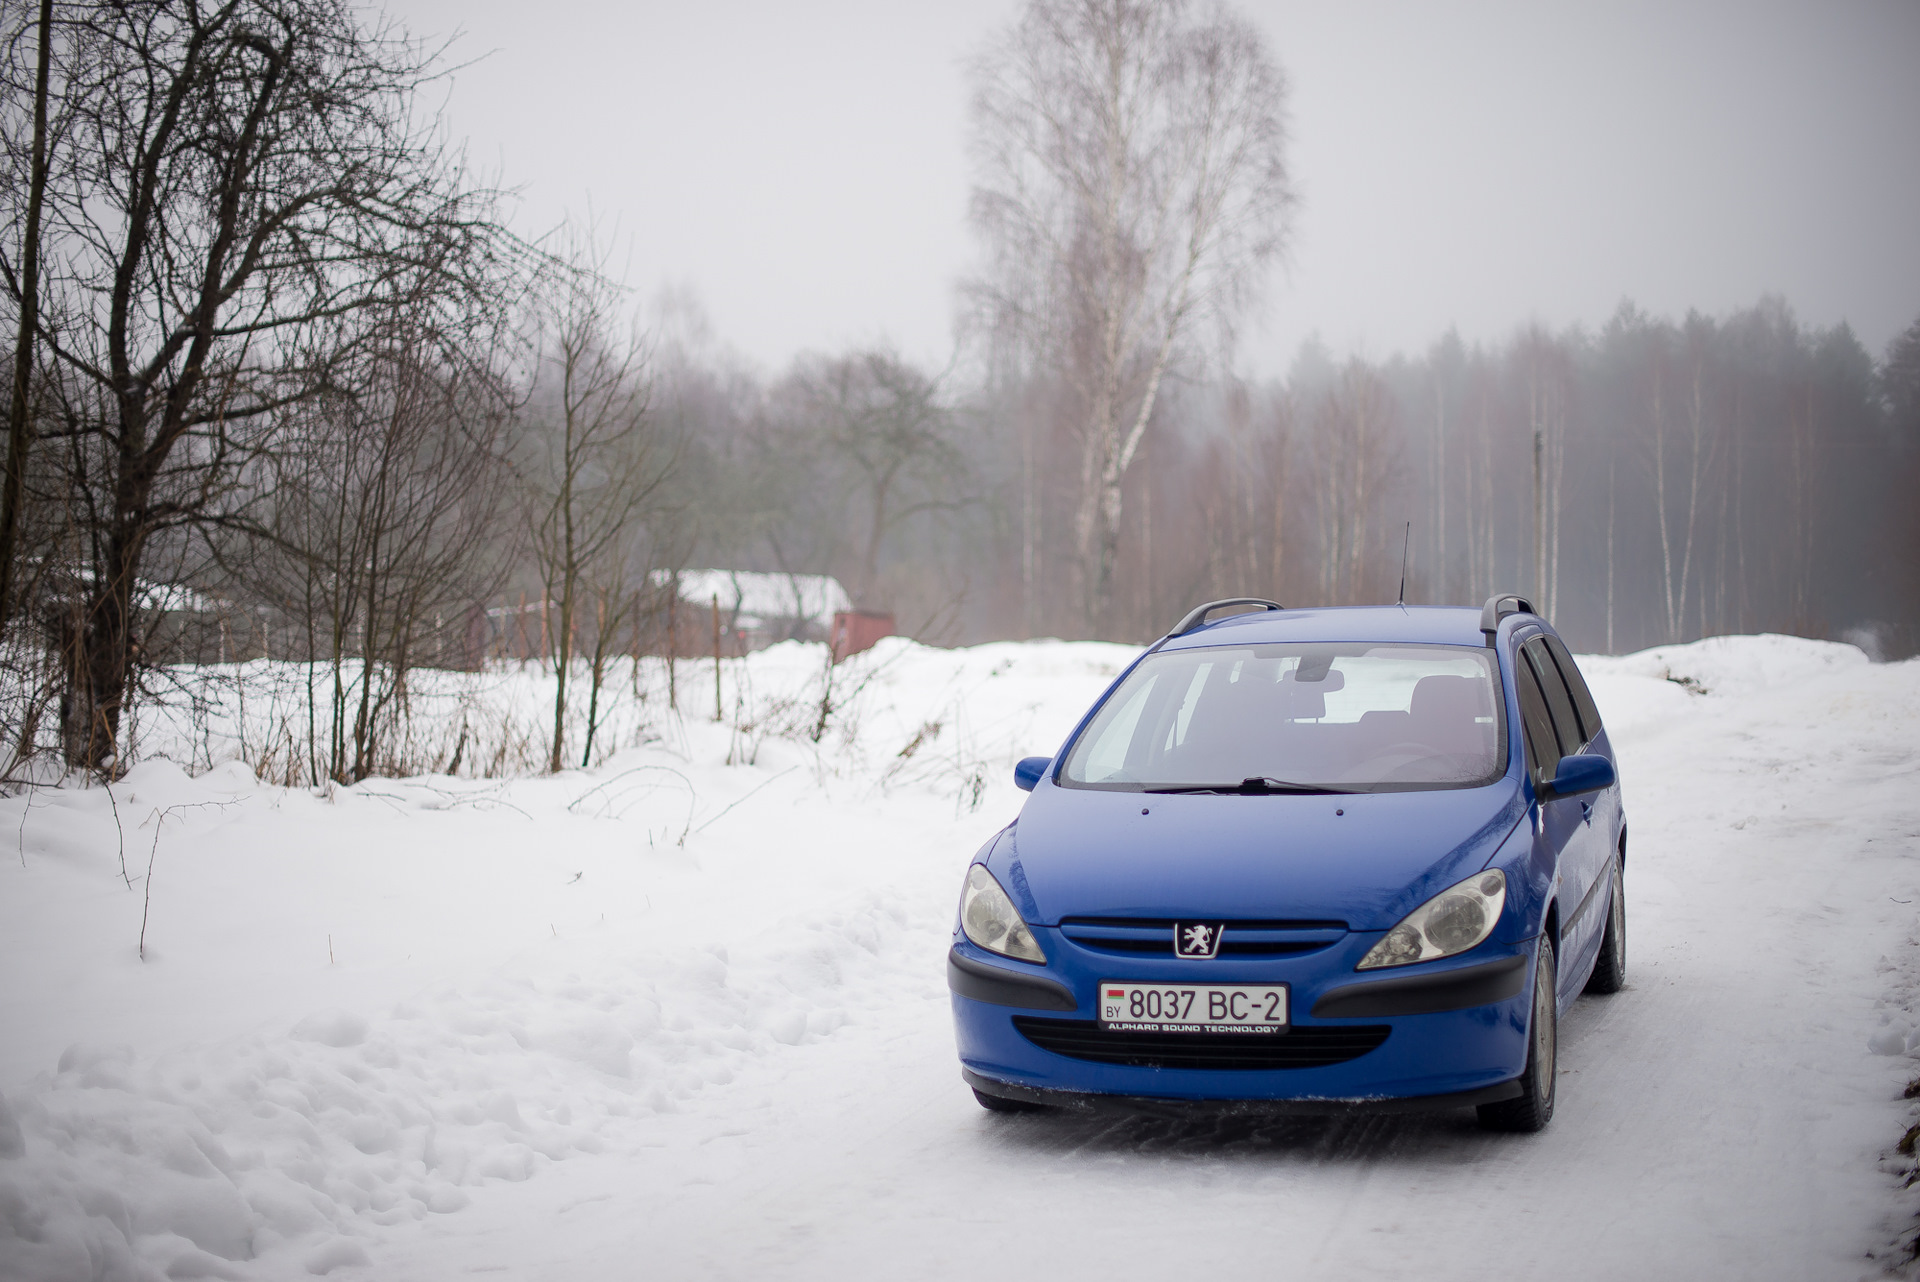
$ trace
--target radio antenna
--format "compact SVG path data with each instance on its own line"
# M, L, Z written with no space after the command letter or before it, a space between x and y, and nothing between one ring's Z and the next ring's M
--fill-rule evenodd
M1405 599L1406 572L1410 542L1410 521L1408 521L1403 539L1403 561L1399 595L1396 605L1404 607Z

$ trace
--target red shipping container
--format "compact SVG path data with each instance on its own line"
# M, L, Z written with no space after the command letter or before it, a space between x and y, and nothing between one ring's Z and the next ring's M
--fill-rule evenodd
M833 616L831 639L833 661L837 663L852 655L872 647L877 641L894 633L895 618L892 613L861 611L838 611Z

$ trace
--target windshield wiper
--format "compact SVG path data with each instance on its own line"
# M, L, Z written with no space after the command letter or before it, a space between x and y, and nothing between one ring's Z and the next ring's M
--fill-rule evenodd
M1154 794L1202 794L1207 793L1233 795L1308 794L1353 794L1359 790L1320 784L1299 783L1265 776L1246 777L1237 784L1224 783L1168 786L1143 788L1144 792Z

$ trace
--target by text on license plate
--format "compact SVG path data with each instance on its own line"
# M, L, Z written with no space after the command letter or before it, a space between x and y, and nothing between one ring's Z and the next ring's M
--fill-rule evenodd
M1289 1021L1288 989L1286 985L1244 985L1144 984L1126 981L1101 981L1099 1009L1101 1025L1117 1031L1270 1034L1286 1032Z

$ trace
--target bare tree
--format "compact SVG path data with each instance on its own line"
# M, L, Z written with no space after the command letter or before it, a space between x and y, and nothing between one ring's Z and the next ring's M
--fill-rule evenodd
M1920 447L1920 320L1916 320L1890 343L1878 376L1880 394L1897 444L1905 451Z
M145 562L157 541L239 527L259 491L243 479L271 450L277 411L323 393L331 375L306 355L346 356L302 337L316 325L369 308L395 305L416 290L421 270L434 272L436 305L456 309L493 295L495 253L505 246L483 193L473 192L443 153L430 124L413 116L414 91L432 71L433 56L392 30L367 30L349 0L232 0L210 5L102 1L63 7L67 127L60 168L45 194L47 253L39 336L71 388L56 435L66 438L74 499L84 531L84 603L63 730L70 761L98 768L120 758L121 723L140 650L136 609ZM24 305L11 267L4 275L16 306Z
M508 477L500 441L507 418L506 390L469 348L445 347L407 315L396 315L361 369L352 394L325 398L306 419L304 449L282 468L292 516L302 519L300 613L325 631L308 652L328 665L326 754L313 773L352 783L393 765L383 753L407 707L407 678L416 667L469 665L467 616L498 580L503 545L512 533L500 527ZM308 664L309 757L313 752L315 666Z
M1218 5L1198 8L1176 0L1031 0L1022 16L974 59L974 221L991 246L992 264L976 288L996 327L1034 350L1037 364L1071 384L1079 403L1080 474L1074 527L1086 623L1097 629L1107 624L1125 483L1170 365L1203 316L1220 322L1223 339L1280 249L1291 203L1285 161L1284 80L1255 28Z
M503 448L510 403L485 315L463 316L444 328L424 309L402 309L360 319L372 332L345 339L357 359L334 363L335 391L280 411L266 541L243 536L227 550L238 581L304 626L309 778L351 782L411 764L397 759L396 735L406 717L409 675L418 667L475 665L469 616L497 583L515 530L503 520L510 474Z
M783 390L831 468L842 473L839 487L857 494L864 520L853 593L856 604L873 609L879 605L880 553L884 541L898 526L925 512L953 510L966 504L964 461L953 443L954 417L940 399L941 382L888 351L878 349L832 358L801 358Z
M620 313L623 290L604 274L605 258L589 231L573 233L565 265L540 303L543 334L529 445L530 529L542 590L557 612L550 658L557 682L548 769L557 773L565 765L570 680L583 609L595 605L588 716L580 764L590 763L610 640L628 623L634 599L628 583L645 577L645 518L677 462L677 451L663 438L648 411L650 387L644 338Z

